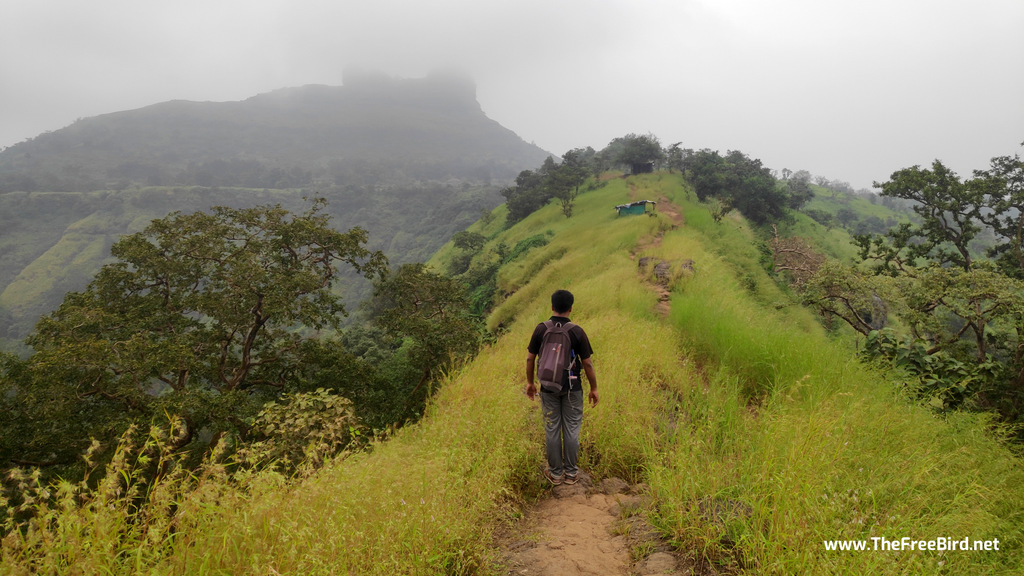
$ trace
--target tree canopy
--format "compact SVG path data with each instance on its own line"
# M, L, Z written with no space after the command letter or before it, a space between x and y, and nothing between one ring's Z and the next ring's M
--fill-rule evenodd
M758 224L762 224L782 218L788 205L792 202L787 188L777 183L770 169L763 166L760 160L750 158L739 151L730 151L724 156L710 149L704 149L685 154L682 164L690 181L694 186L698 199L703 200L713 197L724 201L741 212L745 217Z
M974 405L998 410L1006 421L1020 421L1024 386L1024 262L1021 238L1021 184L1024 180L1024 164L1018 155L993 158L990 169L975 171L974 177L964 180L937 159L927 168L915 166L894 172L886 182L876 184L884 197L909 201L918 218L913 222L904 222L882 234L857 236L862 259L873 264L873 275L858 267L824 267L805 297L826 314L843 320L868 337L867 353L883 357L921 377L922 395L940 400L943 407L959 408L969 401ZM884 302L887 309L896 312L909 334L901 341L890 328L881 329L862 320L870 302ZM985 256L976 241L984 236L993 244Z
M636 174L652 171L656 164L665 159L665 154L657 137L652 134L642 135L631 133L615 139L609 144L609 148L616 150L614 161L619 164L629 166L631 174Z
M181 443L188 444L199 429L215 432L233 427L245 435L245 415L252 414L266 401L300 386L296 374L309 341L325 328L336 329L345 310L341 297L332 290L338 266L350 266L369 278L381 274L387 265L383 254L365 249L366 233L358 227L343 233L330 228L322 200L315 200L304 214L293 214L276 205L239 209L221 207L191 214L174 213L151 223L145 230L119 239L110 250L117 261L103 267L84 292L69 293L60 308L40 321L29 342L35 351L17 385L17 393L26 399L23 409L46 407L50 417L70 428L63 437L87 443L89 435L108 438L110 431L123 430L131 419L168 412L182 416L189 428ZM74 456L83 447L71 441L56 449L41 428L27 445L40 451L32 457L43 460Z
M516 179L515 185L506 188L501 192L507 201L508 215L507 224L512 225L545 205L553 199L558 198L566 218L571 217L575 200L580 191L580 187L592 173L599 170L603 159L591 148L575 148L564 153L559 163L550 155L538 170L523 170Z

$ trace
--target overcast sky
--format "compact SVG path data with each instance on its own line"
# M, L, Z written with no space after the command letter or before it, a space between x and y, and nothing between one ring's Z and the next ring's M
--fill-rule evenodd
M341 85L345 66L371 67L399 77L420 77L436 67L458 67L475 77L480 103L488 116L556 155L579 146L604 147L612 138L632 132L656 134L665 146L678 141L688 148L738 149L776 169L803 169L865 189L898 169L939 159L965 177L997 155L1019 154L1024 136L1024 0L481 0L175 0L0 0L0 148L87 117L175 99L234 101L282 87L309 84Z

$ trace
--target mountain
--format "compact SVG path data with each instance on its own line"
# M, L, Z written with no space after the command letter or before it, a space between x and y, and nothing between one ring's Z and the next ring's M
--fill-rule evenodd
M486 116L477 101L473 81L450 73L435 73L419 79L396 79L372 72L346 71L343 87L315 85L280 89L236 102L172 101L80 120L66 128L45 133L0 152L0 341L6 339L5 347L27 335L40 315L57 306L67 291L82 289L109 254L109 248L119 235L140 230L151 220L174 210L193 211L221 204L235 207L274 202L301 212L305 196L327 197L335 226L344 230L359 225L370 232L369 247L383 250L395 264L426 259L449 238L501 202L500 188L524 169L538 167L549 154ZM369 293L369 286L355 281L344 289L351 293L350 308Z
M79 191L122 188L126 185L211 185L279 188L300 185L346 185L353 166L368 163L380 164L411 179L471 178L483 181L512 179L520 170L538 165L548 154L486 116L477 101L473 82L451 74L436 74L418 79L396 79L374 73L348 72L343 86L310 85L273 91L238 102L206 102L174 101L80 120L63 129L46 133L0 152L0 191Z

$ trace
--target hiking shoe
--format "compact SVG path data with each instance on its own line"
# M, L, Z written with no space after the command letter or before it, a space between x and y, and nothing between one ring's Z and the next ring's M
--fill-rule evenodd
M564 478L563 482L568 485L573 485L577 483L579 478L576 474L571 475L567 473Z
M554 476L549 469L544 469L544 476L550 481L552 485L558 485L562 484L563 480L562 476Z

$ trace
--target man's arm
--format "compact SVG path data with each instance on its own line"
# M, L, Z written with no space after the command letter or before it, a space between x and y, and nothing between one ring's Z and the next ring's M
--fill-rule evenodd
M597 388L597 379L595 370L591 358L589 357L582 360L583 368L588 380L590 388L590 392L588 397L593 407L596 406L599 400Z
M527 381L526 394L529 399L534 400L537 392L534 382L535 364L536 354L529 353L526 362L526 377Z

